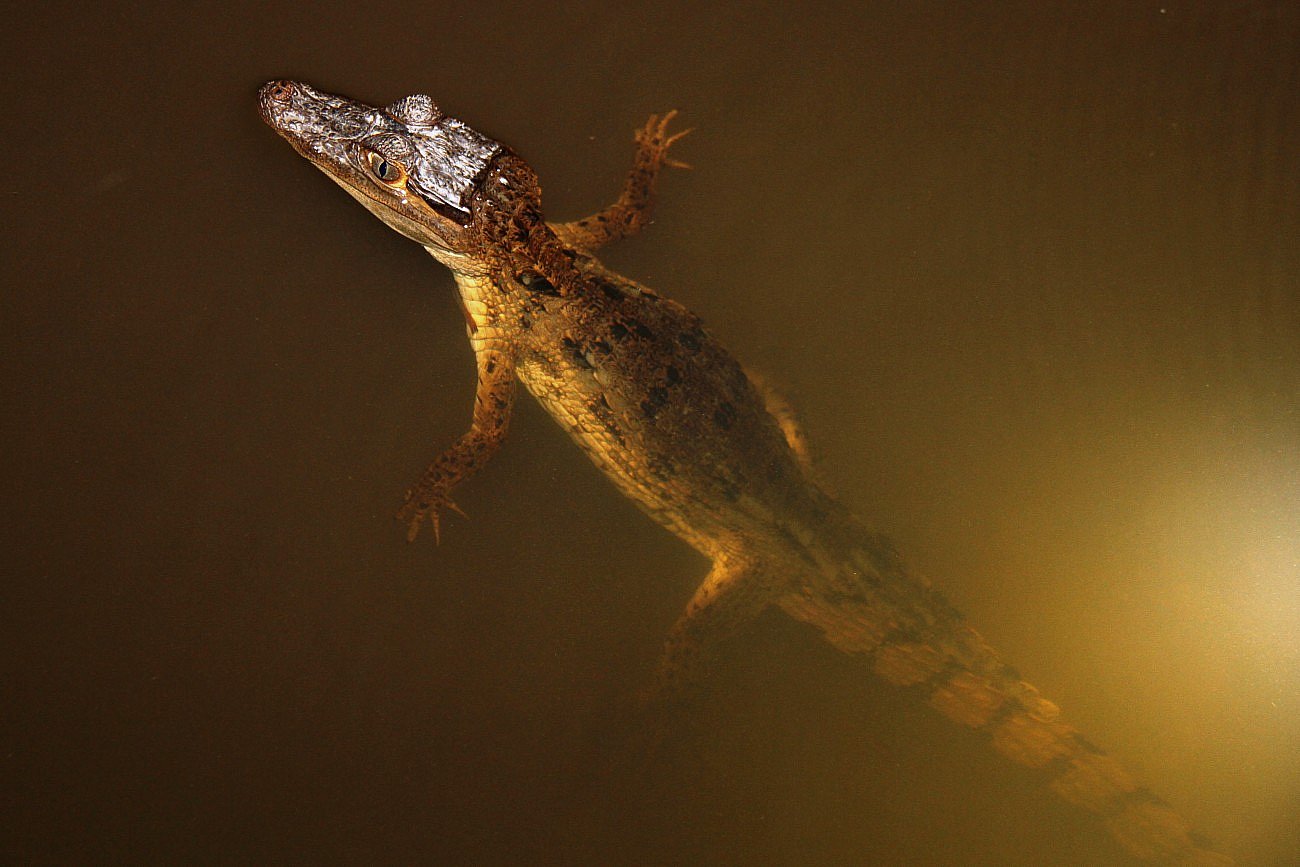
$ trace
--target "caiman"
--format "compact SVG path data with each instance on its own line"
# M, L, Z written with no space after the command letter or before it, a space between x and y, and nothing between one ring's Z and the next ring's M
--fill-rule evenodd
M485 466L504 439L520 381L616 485L648 514L712 561L710 570L670 633L651 693L662 697L690 689L704 657L741 624L769 605L815 627L835 649L862 656L878 677L911 689L952 721L986 733L997 752L1040 772L1057 796L1100 817L1115 839L1138 860L1163 864L1228 865L1232 860L1210 850L1183 818L1059 716L1057 709L1004 662L931 585L910 572L887 539L868 530L818 483L808 460L803 434L784 401L742 367L693 314L681 305L605 267L592 254L603 245L635 233L648 222L657 177L665 166L681 166L667 151L684 132L669 133L673 112L653 117L635 133L635 161L617 201L588 218L560 224L544 220L538 178L514 151L442 112L428 95L410 95L382 109L290 81L272 81L259 91L260 113L293 147L390 227L419 244L452 271L477 367L477 383L470 429L426 469L398 511L412 540L427 522L437 535L454 488Z

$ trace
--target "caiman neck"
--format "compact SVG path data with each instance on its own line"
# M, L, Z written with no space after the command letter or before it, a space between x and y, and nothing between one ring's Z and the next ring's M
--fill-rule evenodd
M578 275L573 263L579 254L560 240L544 219L541 206L541 191L535 172L523 159L506 152L493 161L473 196L469 231L473 240L464 254L428 248L430 253L457 272L464 273L494 272L513 278L524 268L540 274L556 286L568 285Z

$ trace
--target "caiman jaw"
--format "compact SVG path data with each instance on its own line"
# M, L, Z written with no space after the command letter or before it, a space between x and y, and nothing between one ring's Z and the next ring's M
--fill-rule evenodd
M492 161L505 148L456 119L443 115L427 95L411 95L381 109L343 97L325 93L300 82L279 80L266 83L258 93L261 117L303 155L394 229L425 246L446 251L459 249L464 229L470 222L470 199Z

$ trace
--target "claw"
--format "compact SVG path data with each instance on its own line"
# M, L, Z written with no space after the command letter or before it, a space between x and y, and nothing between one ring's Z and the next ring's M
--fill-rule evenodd
M464 517L469 517L458 505L443 493L435 494L426 501L417 501L413 495L408 493L407 503L398 511L397 518L408 520L407 541L412 542L416 539L426 518L432 526L435 537L435 544L440 544L441 513L444 508L449 509Z
M669 147L677 141L695 130L694 127L678 132L667 138L663 145L665 149Z
M675 108L662 115L651 115L644 126L637 130L635 134L636 141L645 148L653 149L654 157L659 164L676 168L689 169L690 165L682 161L667 156L668 149L676 142L694 130L694 127L668 135L667 129L670 122L678 113Z
M408 543L414 542L418 535L425 517L424 513L416 513L415 517L408 520L408 524L406 538ZM397 517L400 519L406 516L400 511ZM435 538L438 535L435 520Z

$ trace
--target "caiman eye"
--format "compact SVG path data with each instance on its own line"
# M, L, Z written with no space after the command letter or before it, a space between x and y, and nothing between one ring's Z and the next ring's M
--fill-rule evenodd
M395 187L401 186L405 182L406 172L399 164L390 160L375 152L370 152L367 156L370 171L377 179L387 185Z

